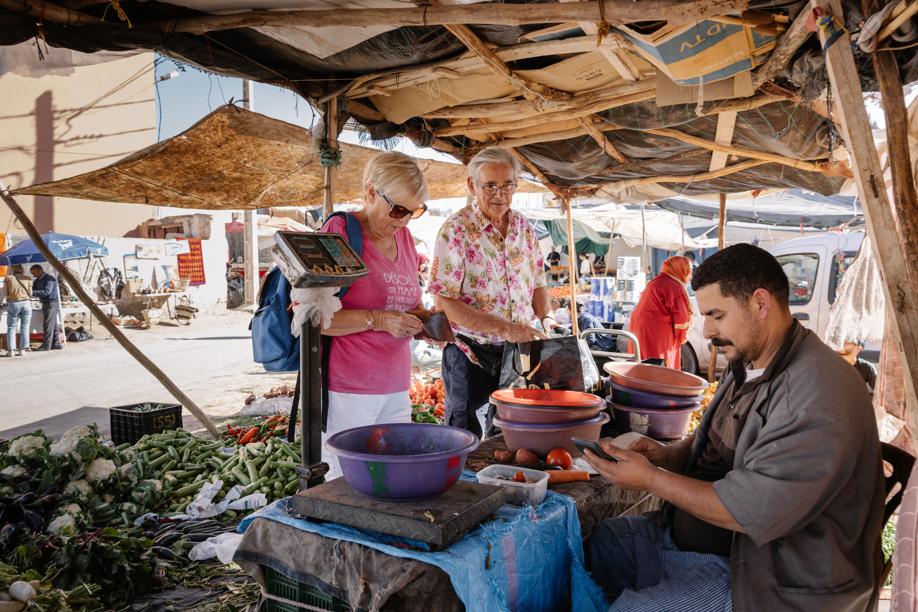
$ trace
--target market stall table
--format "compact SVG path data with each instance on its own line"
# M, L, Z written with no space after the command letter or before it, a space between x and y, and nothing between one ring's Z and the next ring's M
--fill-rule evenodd
M289 578L345 600L358 601L366 608L374 604L383 610L420 610L457 611L466 609L455 591L449 575L438 567L414 559L396 558L359 543L341 540L299 530L289 525L263 519L253 521L248 527L237 553L237 559L262 559L276 553L284 559L277 559L278 567L295 568ZM594 477L589 481L553 486L552 491L569 496L575 503L582 537L586 538L597 524L606 518L625 513L636 514L658 508L659 502L642 492L622 491L601 477ZM492 451L506 447L501 435L483 441L479 448L469 455L465 468L476 472L494 463ZM392 562L398 562L397 580L392 578ZM277 542L295 542L296 546L284 545L282 554ZM256 571L260 580L264 581L265 575Z

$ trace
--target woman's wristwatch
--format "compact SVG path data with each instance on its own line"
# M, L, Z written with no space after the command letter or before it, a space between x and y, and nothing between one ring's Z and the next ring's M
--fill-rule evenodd
M365 324L366 322L366 330L373 330L375 326L374 323L373 310L367 310L366 313Z

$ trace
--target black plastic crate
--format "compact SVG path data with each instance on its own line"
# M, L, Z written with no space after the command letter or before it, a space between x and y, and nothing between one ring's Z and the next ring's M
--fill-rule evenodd
M136 409L146 404L135 404L110 408L110 424L112 441L117 445L125 443L134 443L146 434L155 433L182 427L182 421L181 406L177 404L160 404L158 409L140 412Z
M261 566L265 576L265 589L268 594L272 595L307 605L314 609L326 610L332 612L350 612L351 608L347 603L337 598L328 595L313 587L293 579L269 567ZM304 608L296 607L266 598L264 612L302 612Z

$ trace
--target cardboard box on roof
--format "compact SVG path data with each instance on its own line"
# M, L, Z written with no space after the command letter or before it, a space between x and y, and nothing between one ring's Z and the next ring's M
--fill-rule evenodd
M700 97L705 102L719 100L750 97L755 93L751 71L746 71L729 78L711 83L705 83L703 88L699 86L681 86L660 72L657 77L656 104L661 107L679 104L698 102Z
M400 124L411 118L446 107L514 95L517 91L505 79L487 70L481 70L464 75L458 78L441 78L418 85L399 89L386 96L380 95L369 97L377 108L391 123Z
M754 57L774 48L776 40L774 35L764 34L749 27L706 20L693 24L674 26L666 25L653 33L642 33L625 26L617 26L618 30L635 45L636 51L679 85L690 86L722 80L752 69L755 64Z
M624 82L621 76L611 65L602 53L597 51L575 55L538 70L520 70L516 71L520 76L535 82L558 90L570 92L579 92L591 90L610 85ZM640 58L635 58L638 68L642 70L651 71L652 67Z

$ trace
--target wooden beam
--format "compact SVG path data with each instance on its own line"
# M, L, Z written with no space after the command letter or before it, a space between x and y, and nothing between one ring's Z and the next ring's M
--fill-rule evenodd
M623 164L629 161L606 137L602 130L594 124L592 118L583 117L579 119L581 124L587 132L606 154L614 158L619 164Z
M718 114L718 121L715 136L715 141L717 144L728 145L732 142L737 115L736 111L729 111ZM728 153L722 151L713 151L709 171L716 171L726 166Z
M542 104L558 100L568 99L572 97L570 93L557 90L534 82L515 73L489 48L488 48L467 25L446 25L445 28L463 43L470 50L481 58L484 62L486 67L506 81L520 92L526 99L537 103L537 108L541 108Z
M907 421L911 431L918 431L918 402L915 397L918 386L918 312L916 279L910 275L910 265L914 266L915 250L908 250L910 236L903 236L898 229L887 195L883 173L873 139L865 136L872 134L848 33L843 31L825 52L828 73L833 95L833 109L840 121L844 138L851 158L860 200L864 211L884 286L887 308L895 324L901 349L907 401ZM844 22L844 14L839 0L811 0L812 6L820 9L823 15L834 16ZM818 34L821 44L826 45L827 32L820 28ZM918 212L913 203L907 214L913 216Z
M535 164L520 152L515 149L510 149L511 154L522 164L550 191L557 197L562 199L563 195L561 189L557 186L553 184Z
M714 151L720 151L740 157L763 160L780 164L802 170L823 173L832 176L850 176L850 171L845 167L837 163L824 162L818 163L795 159L775 154L758 151L742 147L718 144L704 139L686 134L677 130L665 128L643 130L644 132L667 137L683 142Z
M722 193L719 196L718 238L718 250L724 249L725 245L726 217L726 206L727 198L726 194ZM715 345L711 344L711 350L708 362L708 381L713 383L715 379L716 365L718 354L718 349Z
M526 5L523 11L519 5L498 3L394 9L373 9L369 8L308 10L256 10L224 15L209 15L155 23L169 32L200 34L231 29L273 26L307 26L315 28L339 26L364 27L380 26L397 27L464 24L517 25L539 24L569 21L601 21L598 0L569 3L554 2ZM698 22L710 17L745 10L749 0L645 0L639 3L628 0L604 0L606 22L616 25L639 21L666 21L675 25ZM24 0L2 0L20 3Z
M386 121L384 115L380 112L362 103L352 100L346 100L346 111L352 116L361 120L369 122L382 122Z
M587 133L586 128L582 127L524 137L508 139L494 142L493 145L503 148L516 148L544 142L548 142L568 139L586 135Z
M9 192L5 184L0 181L0 195L40 252L103 327L114 337L119 344L164 386L166 390L197 418L209 433L216 439L220 439L220 433L207 415L154 363L125 336L121 329L117 327L86 292L81 283L77 281L69 269L50 251L39 233L23 210Z
M507 121L483 122L478 121L470 124L453 126L436 130L435 135L442 137L464 135L475 135L492 134L547 125L554 122L567 121L590 115L629 104L654 98L653 92L646 92L602 100L589 104L584 104L575 110L567 110L552 112L545 112L519 119ZM606 129L613 129L608 124Z
M72 26L99 24L103 22L98 18L80 13L60 5L42 0L0 0L0 8L15 14L24 14L51 22Z
M568 246L568 256L569 278L570 301L572 332L573 337L579 337L579 326L576 296L576 285L578 281L577 274L577 260L576 245L574 238L572 214L570 198L566 196L561 199L562 206L565 208Z
M577 94L570 103L561 104L554 110L570 110L580 113L585 105L601 101L615 102L619 99L630 99L629 104L655 98L656 92L656 80L652 77L637 82L611 86L588 92ZM422 116L427 119L461 119L492 118L505 115L537 115L525 101L477 103L448 107L427 113ZM773 103L786 100L786 97L771 95L759 95L750 98L705 104L702 111L702 116L731 111L740 112L757 108ZM624 96L641 94L639 99Z
M696 183L729 175L769 163L761 160L748 160L713 171L688 175L661 175L630 179L608 183L601 186L602 191L607 189L609 193L620 190L640 185L667 183Z
M460 78L464 74L482 69L485 65L484 60L479 56L467 51L461 57L416 65L409 68L389 69L360 77L336 91L335 96L344 94L351 98L359 98L371 95L371 91L394 91L404 87L415 86L441 78ZM493 49L494 54L504 63L529 58L590 52L595 49L595 37L582 36L568 39L534 42ZM326 101L320 98L319 102Z
M325 134L327 146L331 149L338 149L337 110L337 99L335 98L330 100L326 103L324 111L325 129ZM334 211L335 198L334 189L334 175L335 165L325 166L324 179L324 218L327 220Z
M620 50L621 44L610 45L606 43L613 37L606 35L596 40L597 49L605 58L617 73L626 81L632 82L640 80L641 76L640 71L631 59L626 51ZM580 28L587 35L596 38L599 32L599 29L596 21L582 21L577 23ZM563 2L571 2L577 0L560 0Z
M772 79L786 67L794 55L810 36L811 32L806 29L807 16L809 12L805 7L795 19L788 30L783 34L769 58L753 75L753 85L757 88Z

